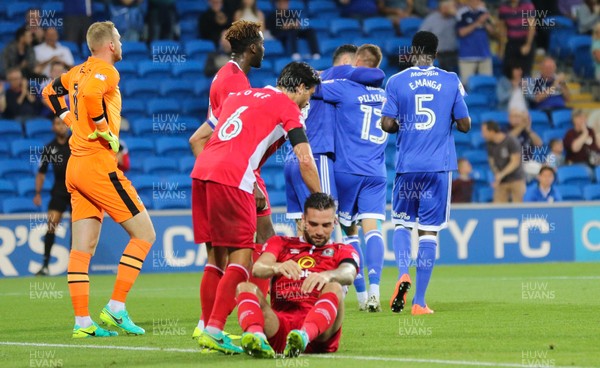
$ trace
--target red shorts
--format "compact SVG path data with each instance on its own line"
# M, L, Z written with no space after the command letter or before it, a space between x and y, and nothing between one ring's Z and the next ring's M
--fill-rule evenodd
M271 346L277 353L283 353L286 343L287 336L291 330L301 328L306 317L307 312L292 312L288 311L282 312L278 311L274 311L278 318L280 325L276 334L268 339ZM334 335L325 342L317 341L313 341L309 343L305 351L308 354L331 353L338 351L342 328L340 328Z
M256 230L256 204L253 195L238 188L233 187L209 181L192 179L192 217L194 232L194 239L197 244L209 242L214 246L255 249L254 234Z
M257 186L262 193L264 194L266 202L266 207L263 209L257 209L257 216L259 217L270 216L272 212L271 213L271 208L268 194L264 180L260 177L260 173L259 171L255 171L256 180Z

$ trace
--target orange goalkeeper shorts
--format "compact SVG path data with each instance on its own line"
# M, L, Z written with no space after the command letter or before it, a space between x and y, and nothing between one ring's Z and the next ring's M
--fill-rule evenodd
M109 153L103 151L87 156L71 156L68 161L66 173L66 184L68 192L71 193L72 221L88 218L96 218L102 222L104 211L116 222L120 223L125 221L145 210L145 208L132 184L117 167L116 158Z

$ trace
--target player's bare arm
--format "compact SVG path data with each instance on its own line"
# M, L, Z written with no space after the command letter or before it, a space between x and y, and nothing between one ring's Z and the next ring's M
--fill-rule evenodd
M397 121L393 118L385 116L384 115L381 119L381 126L382 130L388 133L392 134L398 132L399 128Z
M290 141L293 146L294 152L298 159L301 175L304 181L311 193L321 192L321 186L317 168L313 157L311 148L307 140L304 129L294 129L289 132ZM299 136L303 134L303 138Z
M208 123L203 123L193 134L189 139L189 143L194 157L197 157L201 153L212 134L213 130Z
M312 273L304 280L301 290L305 293L311 293L316 287L316 290L321 291L326 284L330 282L337 282L343 285L352 285L357 274L356 267L350 263L342 263L337 269L318 273Z
M266 252L262 254L254 265L252 271L254 277L261 278L270 278L274 276L282 275L293 280L299 280L302 269L297 262L290 260L282 263L276 262L276 257L272 253Z
M457 119L456 122L458 131L465 133L469 132L469 131L471 127L471 121L470 117L465 117L467 118Z

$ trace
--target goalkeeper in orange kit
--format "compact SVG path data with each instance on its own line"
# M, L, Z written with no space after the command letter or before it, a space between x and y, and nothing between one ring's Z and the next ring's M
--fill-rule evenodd
M125 229L131 238L124 251L119 263L116 280L111 298L100 314L101 322L116 327L129 334L140 335L146 331L132 322L125 307L125 300L138 275L155 239L155 232L149 216L131 183L117 167L116 154L119 148L118 138L120 127L121 97L118 85L120 76L114 64L122 59L120 35L112 22L95 22L87 31L87 43L92 55L83 63L74 67L43 89L44 100L57 115L61 117L73 132L69 142L72 153L67 165L66 176L66 186L71 195L72 215L72 248L69 259L67 280L75 314L74 338L116 336L116 332L102 328L91 319L88 307L89 295L89 282L88 271L91 258L95 252L105 212ZM69 94L70 110L66 107L65 98Z

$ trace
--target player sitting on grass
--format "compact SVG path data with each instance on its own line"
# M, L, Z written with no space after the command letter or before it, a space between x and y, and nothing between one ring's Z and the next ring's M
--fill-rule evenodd
M358 271L359 256L352 246L332 242L330 239L336 224L336 207L333 197L324 193L314 193L305 201L303 219L303 237L297 238L274 236L264 246L263 253L253 267L253 275L260 278L272 278L271 301L269 305L257 286L249 282L240 283L237 288L238 320L244 332L241 342L242 347L247 354L261 358L274 358L275 352L282 353L287 357L295 357L304 352L311 353L327 353L337 351L339 344L344 313L344 300L345 292L342 285L351 285Z

